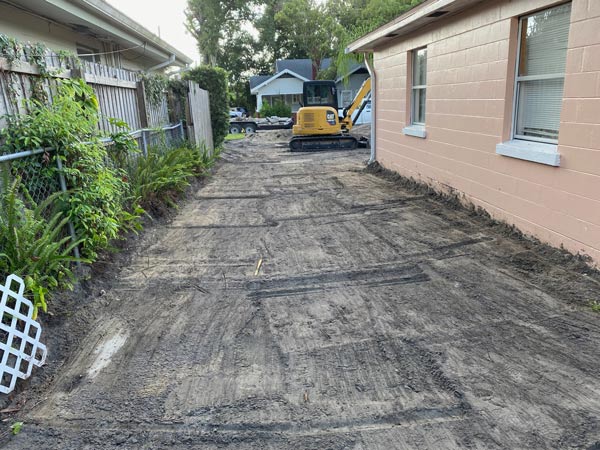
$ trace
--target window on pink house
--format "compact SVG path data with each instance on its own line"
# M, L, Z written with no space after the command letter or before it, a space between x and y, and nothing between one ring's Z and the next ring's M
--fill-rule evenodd
M427 68L427 48L420 48L412 51L412 84L411 117L411 123L414 125L425 125L426 90Z
M557 143L558 137L563 90L571 7L568 3L532 14L520 19L518 64L516 76L515 107L513 130L513 138L548 143Z

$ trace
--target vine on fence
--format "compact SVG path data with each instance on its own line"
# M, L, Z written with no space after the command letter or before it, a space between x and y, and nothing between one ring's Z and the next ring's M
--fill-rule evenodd
M161 105L163 101L166 89L169 83L168 79L165 75L158 73L144 73L141 75L144 85L144 90L148 103L154 107L157 107Z
M80 79L63 79L52 86L52 103L48 104L32 99L27 101L30 113L9 116L8 127L0 132L0 138L3 142L0 152L14 152L42 147L52 147L55 151L32 158L15 160L4 176L15 181L5 182L0 191L0 276L14 273L26 280L26 288L37 308L45 311L49 293L56 289L71 287L73 280L70 263L74 260L70 255L74 244L66 234L65 225L67 220L73 223L84 261L95 261L98 251L109 247L110 241L120 236L124 230L141 229L140 218L145 211L138 205L147 205L153 212L161 209L160 204L172 204L178 195L188 184L191 177L199 175L210 166L218 154L183 145L176 149L150 148L146 159L134 149L135 145L124 123L117 120L111 122L121 129L113 137L113 143L107 147L102 144L97 126L98 116L98 103L92 88ZM29 194L30 190L37 190L40 184L54 184L59 174L64 176L68 193L52 194L38 206ZM32 162L36 164L34 177L21 177L20 173L28 173ZM62 162L62 169L58 169L57 158Z
M9 65L12 65L14 61L18 60L22 55L22 46L19 41L14 38L7 36L3 34L0 34L0 55L6 59Z
M37 68L39 75L33 75L28 77L30 88L30 98L43 102L48 102L49 80L60 72L60 67L53 70L48 66L48 56L52 51L41 43L32 43L28 42L24 44L13 38L0 33L0 56L6 60L10 67L17 61L22 60L28 62ZM2 75L6 86L9 99L14 111L19 111L19 91L15 86L19 81L19 77L11 71L3 71ZM81 61L74 53L66 51L59 51L57 55L59 63L69 69L81 66ZM21 83L22 95L26 98L25 85ZM30 106L29 104L24 104L26 108Z

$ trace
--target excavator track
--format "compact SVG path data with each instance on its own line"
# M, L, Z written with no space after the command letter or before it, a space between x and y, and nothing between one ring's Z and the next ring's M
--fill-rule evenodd
M326 135L324 136L295 136L290 140L289 145L290 151L295 152L305 152L325 150L352 150L357 148L359 143L355 137L348 135Z

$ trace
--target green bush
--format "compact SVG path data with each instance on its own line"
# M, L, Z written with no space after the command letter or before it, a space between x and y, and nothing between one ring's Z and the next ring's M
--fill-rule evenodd
M228 90L227 73L224 69L218 67L206 66L201 66L191 70L185 74L185 79L193 81L199 85L199 87L209 92L211 121L214 147L220 147L224 141L225 136L228 134L229 124L228 102L229 94Z
M71 288L74 278L69 264L77 259L70 256L77 242L70 242L70 237L65 235L63 231L68 220L61 212L51 213L51 208L59 194L55 194L39 205L29 202L30 208L20 197L20 182L18 178L12 183L8 183L8 177L5 173L0 188L0 274L2 278L13 273L24 279L26 286L26 294L30 294L33 299L35 319L38 309L47 310L46 297L50 290L57 288ZM48 221L45 216L51 217Z
M292 112L290 106L280 101L276 101L272 106L268 104L263 104L261 108L260 113L261 117L269 117L273 116L284 117L291 117Z
M82 255L94 260L97 250L107 247L110 240L118 236L120 229L136 226L138 212L129 213L126 207L130 205L129 188L124 170L107 166L108 155L105 147L99 140L97 127L98 117L98 103L92 88L82 80L67 80L60 81L50 106L34 100L29 103L30 114L11 117L1 134L4 140L3 150L10 152L40 147L49 147L57 150L48 155L47 164L41 168L37 178L28 182L39 183L42 179L51 186L59 176L56 159L60 157L69 194L60 204L64 214L74 225L77 236L82 239ZM24 189L28 190L32 187L25 184ZM25 159L19 164L28 164Z

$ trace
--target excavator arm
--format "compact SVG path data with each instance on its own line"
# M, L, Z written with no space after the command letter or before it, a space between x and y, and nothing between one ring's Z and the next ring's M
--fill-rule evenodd
M348 130L352 129L353 123L352 116L356 110L360 107L364 99L370 94L371 90L371 79L369 76L363 83L360 89L349 107L344 110L344 116L341 120L342 127Z

